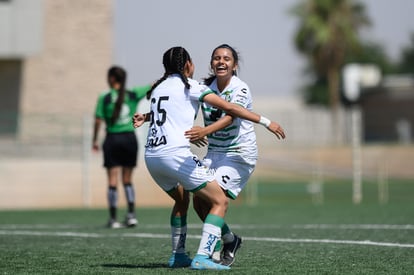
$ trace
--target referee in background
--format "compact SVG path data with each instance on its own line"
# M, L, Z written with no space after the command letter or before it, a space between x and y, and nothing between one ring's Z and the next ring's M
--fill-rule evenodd
M95 111L95 115L93 139L93 151L99 151L98 134L101 126L104 122L106 126L106 135L102 146L104 161L104 167L106 168L108 181L108 189L107 193L109 213L109 220L107 224L109 228L119 228L123 225L117 221L117 201L118 195L117 188L119 180L122 180L125 192L127 203L127 212L125 220L125 226L130 227L136 226L138 222L135 213L135 196L134 187L132 183L132 177L133 171L137 164L138 146L138 140L135 133L135 129L131 123L133 115L137 110L138 103L146 96L146 92L151 88L151 85L135 87L127 91L125 87L127 75L125 70L118 66L113 66L108 69L107 78L109 87L109 91L102 92L98 98Z

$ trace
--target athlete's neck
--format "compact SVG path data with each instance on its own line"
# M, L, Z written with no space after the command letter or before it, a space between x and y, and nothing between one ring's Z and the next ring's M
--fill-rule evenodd
M220 92L224 92L222 91L229 85L231 78L231 77L229 78L217 78L217 87Z

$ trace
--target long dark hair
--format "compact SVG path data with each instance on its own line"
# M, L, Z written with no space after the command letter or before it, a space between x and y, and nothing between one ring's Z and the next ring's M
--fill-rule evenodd
M113 113L111 119L111 124L115 124L115 123L118 118L120 114L121 108L123 104L125 97L126 92L125 87L126 79L127 75L126 71L122 68L118 66L112 66L108 71L107 78L108 76L108 82L112 89L112 81L119 83L120 83L120 87L118 91L118 96Z
M234 62L237 66L239 62L239 57L238 53L234 48L227 44L222 44L218 46L212 51L210 62L210 70L213 71L213 72L208 75L209 76L203 79L204 83L204 84L209 85L213 82L216 77L212 68L212 64L214 56L216 50L222 48L229 49L232 53L234 61ZM237 71L235 70L233 70L233 75L236 75L237 77Z
M153 90L171 74L179 74L186 88L189 89L190 85L187 78L184 74L184 68L187 61L191 62L191 58L189 54L184 47L172 47L165 52L163 56L163 64L165 71L164 75L152 85L151 89L147 93L146 98L150 99Z

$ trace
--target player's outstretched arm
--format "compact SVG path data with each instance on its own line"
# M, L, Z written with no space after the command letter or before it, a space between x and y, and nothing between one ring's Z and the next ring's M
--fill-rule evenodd
M224 100L218 96L212 93L211 93L204 96L203 100L213 106L223 110L228 114L242 118L253 122L258 123L266 127L270 131L276 135L278 139L285 139L285 134L283 128L279 124L268 119L256 113L252 112L241 106L236 104L230 103Z

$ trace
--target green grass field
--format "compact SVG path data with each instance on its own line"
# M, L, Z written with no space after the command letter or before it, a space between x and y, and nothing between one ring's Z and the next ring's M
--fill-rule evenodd
M208 273L257 274L414 274L414 183L407 181L390 181L388 203L379 203L377 197L377 186L373 183L364 183L364 201L359 205L352 205L350 182L340 181L324 184L324 203L314 204L303 183L274 184L261 180L257 187L258 203L254 205L247 204L245 193L236 201L231 204L226 219L236 233L243 237L243 245L231 270L218 272L208 271ZM107 217L105 209L28 210L0 210L0 274L199 274L203 272L186 269L169 269L166 264L170 254L169 221L170 208L137 208L139 227L111 230L104 227ZM194 255L198 247L201 225L192 208L189 214L189 228L187 246L190 255ZM120 217L125 212L121 209Z

